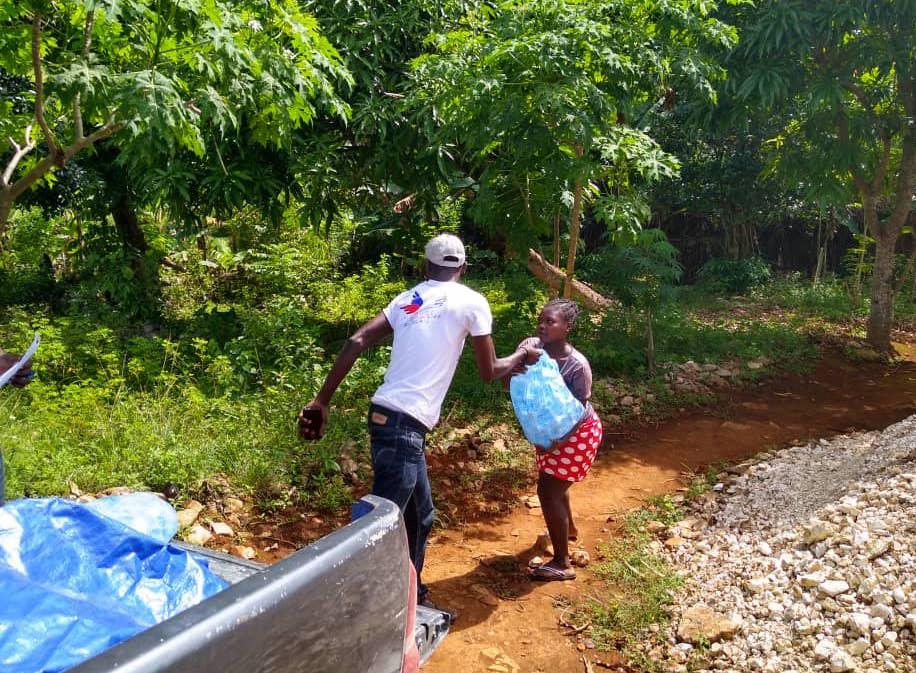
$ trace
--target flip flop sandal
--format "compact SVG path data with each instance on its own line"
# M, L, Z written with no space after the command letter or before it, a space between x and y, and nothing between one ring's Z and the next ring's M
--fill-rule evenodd
M567 569L563 570L544 564L532 570L530 574L531 579L537 581L559 581L574 580L577 574L571 569Z

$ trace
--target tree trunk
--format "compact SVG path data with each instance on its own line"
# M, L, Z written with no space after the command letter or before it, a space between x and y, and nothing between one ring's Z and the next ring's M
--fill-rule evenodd
M867 324L867 341L877 352L884 353L891 351L891 335L893 315L894 286L893 282L896 236L882 228L875 232L876 248L872 279L871 302Z
M564 285L566 278L563 270L547 262L542 256L532 249L529 249L528 267L532 274L541 280L554 291L558 290ZM602 295L586 284L577 280L572 281L572 296L590 310L599 312L616 305L616 302Z
M132 206L127 196L122 194L116 200L111 209L111 214L120 237L133 255L142 257L148 250L148 245L137 215Z
M653 314L651 308L646 310L647 326L647 341L646 352L648 373L650 377L655 375L656 371L654 335L653 328Z
M813 276L813 285L816 286L819 284L824 265L826 254L826 245L823 232L824 231L823 218L819 216L818 220L816 248L816 264Z
M581 178L576 178L574 185L573 203L571 208L569 225L570 237L568 249L566 267L566 280L564 284L563 297L569 299L572 295L572 287L579 238L583 188ZM577 158L581 159L584 154L582 146L577 144L575 150Z
M130 268L133 272L136 279L147 294L151 292L155 279L151 277L144 259L149 248L137 214L127 194L119 194L111 207L111 215L118 234L123 244Z
M7 228L12 206L13 200L10 194L8 194L8 190L3 190L0 194L0 253L3 249L3 240Z
M878 353L892 353L891 338L893 316L895 249L896 243L913 209L912 202L916 185L916 144L913 140L912 134L909 130L902 135L903 151L896 181L893 207L887 221L878 222L874 198L863 198L866 221L870 218L873 223L872 231L876 242L876 251L874 269L872 277L871 302L867 325L867 341ZM910 95L908 111L912 114L916 105L910 80ZM879 185L874 185L873 194Z
M569 299L572 295L572 287L579 237L581 205L581 194L582 190L581 181L577 180L574 189L574 198L570 218L570 237L567 255L566 266L566 280L564 284L563 297Z

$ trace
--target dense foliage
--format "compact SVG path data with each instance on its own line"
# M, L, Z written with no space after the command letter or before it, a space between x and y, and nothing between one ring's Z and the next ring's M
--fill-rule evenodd
M230 4L218 1L176 2L77 0L51 3L40 0L33 2L2 2L0 11L4 29L0 34L0 68L9 76L28 79L31 90L19 93L32 104L5 102L0 131L14 146L0 185L0 236L4 231L12 203L40 180L48 180L73 157L102 142L116 150L121 170L131 170L137 189L153 189L166 195L165 206L190 200L191 194L177 185L186 178L178 155L183 151L199 157L234 135L265 147L288 143L293 132L326 108L344 116L346 109L335 94L335 85L349 77L332 46L320 32L315 21L290 0ZM232 174L243 189L245 167L238 164ZM230 173L222 160L222 172Z
M916 185L916 43L916 2L892 0L874 1L849 0L827 3L809 3L796 0L772 0L739 10L735 17L742 27L744 39L734 52L734 73L730 83L738 99L755 101L780 114L780 128L771 142L771 168L800 189L807 200L841 207L857 200L862 212L863 233L873 237L876 243L867 338L878 349L888 349L893 315L896 242L911 216Z
M243 0L0 0L0 134L11 141L0 162L0 348L21 350L38 330L44 337L32 386L0 395L11 495L61 492L70 480L89 490L118 483L194 490L206 476L223 471L266 506L297 502L334 510L349 497L343 458L365 459L363 404L385 369L385 346L362 358L335 400L335 422L325 441L305 447L293 437L294 410L314 393L345 337L421 274L422 243L440 230L456 231L468 242L471 284L486 294L495 310L497 350L504 353L529 333L548 290L519 263L531 247L566 272L616 300L611 309L584 317L573 342L591 358L598 381L625 376L653 387L656 370L672 362L767 358L793 366L811 353L806 332L825 322L859 336L866 314L877 351L890 345L889 300L903 317L913 313L916 267L912 238L914 2L645 0L554 0L510 1ZM469 360L460 365L438 441L455 424L493 425L509 418L503 390L481 384Z

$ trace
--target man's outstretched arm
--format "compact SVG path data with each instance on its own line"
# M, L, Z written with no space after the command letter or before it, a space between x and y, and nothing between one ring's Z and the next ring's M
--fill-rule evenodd
M496 357L495 349L491 335L485 335L472 337L472 343L476 362L481 378L488 382L505 377L521 365L530 365L536 363L540 354L538 350L528 347L520 347L511 355L501 358Z
M299 433L302 438L319 438L323 434L328 414L328 407L333 396L340 384L352 368L359 355L391 334L393 330L384 313L380 313L363 325L348 339L335 361L316 397L299 413ZM310 409L319 411L321 418L319 427L315 427L314 420L305 412Z

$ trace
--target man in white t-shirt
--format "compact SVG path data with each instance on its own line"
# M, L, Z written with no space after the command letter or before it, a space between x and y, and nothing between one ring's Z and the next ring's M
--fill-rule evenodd
M439 420L442 402L451 383L466 337L470 335L479 373L485 381L501 379L522 363L533 364L540 354L534 349L521 348L506 358L497 358L491 335L492 317L488 302L483 296L459 282L467 268L464 246L456 236L441 233L426 244L427 280L399 295L380 313L357 330L349 339L336 360L316 398L301 411L299 417L300 436L307 439L318 439L323 433L332 396L361 353L393 333L391 359L383 383L372 397L368 418L374 474L373 494L390 499L400 507L404 515L411 557L418 576L418 603L430 605L421 577L427 538L435 517L425 458L425 435Z

